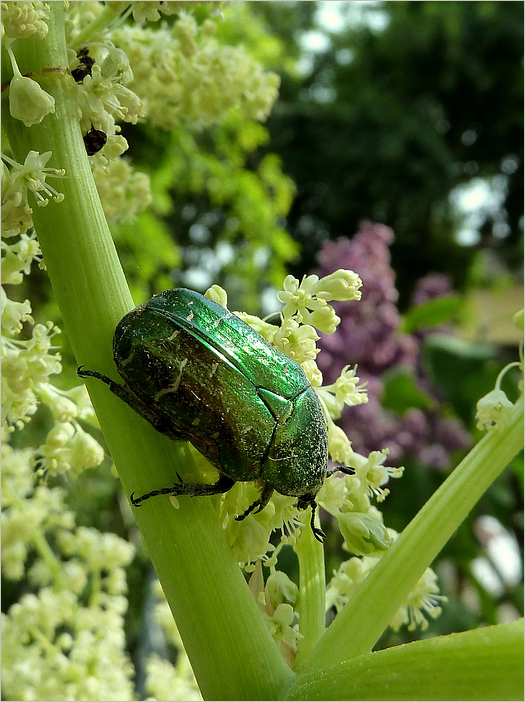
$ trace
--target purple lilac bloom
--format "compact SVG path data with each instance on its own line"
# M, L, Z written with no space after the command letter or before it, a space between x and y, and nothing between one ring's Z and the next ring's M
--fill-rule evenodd
M323 335L319 343L321 350L317 362L327 384L335 381L342 366L358 364L358 375L362 381L367 381L369 404L344 409L341 422L356 451L365 455L374 450L389 447L389 463L400 463L403 458L413 458L430 467L442 469L450 467L450 453L470 444L470 436L459 420L442 418L439 406L440 398L438 391L422 373L419 358L422 336L405 334L399 331L401 319L396 304L398 294L395 285L395 274L390 265L389 247L395 239L392 230L386 225L362 222L358 233L352 239L342 238L335 242L326 241L319 254L320 276L327 275L340 268L351 269L358 273L363 281L361 302L334 303L337 314L342 318L335 335ZM433 395L436 401L435 410L410 409L401 417L381 406L383 391L382 374L395 366L405 366L413 371L421 388ZM432 274L419 281L413 301L418 305L431 298L452 292L448 276Z

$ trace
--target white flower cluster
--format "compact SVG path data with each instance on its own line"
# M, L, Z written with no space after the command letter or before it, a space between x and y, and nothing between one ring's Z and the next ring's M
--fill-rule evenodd
M3 641L2 676L4 693L11 699L57 699L65 695L73 699L120 698L122 691L131 690L132 669L124 653L123 614L126 606L124 568L131 558L132 546L114 536L76 528L73 513L65 508L63 489L34 484L38 474L64 471L75 474L100 463L104 456L103 449L78 423L79 418L94 422L94 414L84 386L80 385L68 391L59 390L49 382L50 376L60 374L62 367L53 339L60 330L51 323L34 325L30 301L12 301L1 287L2 425L2 573L9 580L27 578L35 593L25 595L2 616ZM32 208L28 205L27 191L34 192L38 205L45 206L52 197L58 204L64 198L45 181L50 176L63 177L64 173L45 166L52 154L30 151L22 165L2 155L2 285L20 285L33 264L41 262L41 251L32 230ZM36 412L40 403L51 409L54 424L41 447L17 449L9 444L14 432L22 430ZM94 594L89 603L83 599L88 584Z
M5 578L18 581L25 576L36 592L25 594L2 615L2 689L8 699L133 699L133 667L125 653L124 616L127 607L125 568L133 557L134 547L113 534L101 534L97 530L75 526L74 514L66 509L64 490L41 485L35 488L31 449L13 449L7 442L3 428L2 458L2 570Z
M218 27L210 17L198 25L190 11L196 3L172 2L131 2L131 13L137 25L124 25L116 18L123 13L129 14L130 3L121 2L107 3L84 2L71 5L66 24L66 35L70 56L69 68L77 78L78 101L82 134L87 136L92 129L105 133L108 141L91 157L93 174L106 216L111 221L128 220L151 203L149 176L136 172L121 157L129 146L120 133L119 121L135 123L144 117L153 125L170 130L184 120L194 129L223 120L234 107L240 107L250 119L265 120L277 95L279 79L276 74L264 72L261 66L241 48L221 45L212 38ZM178 15L171 27L164 25L149 29L140 23L158 21L162 15Z
M435 620L441 613L441 604L447 601L446 597L439 594L439 587L437 583L437 576L431 568L427 568L422 576L388 625L396 632L403 626L407 626L409 631L413 631L419 626L423 632L427 629L429 624L427 617ZM326 608L328 612L334 606L338 613L352 596L357 588L365 579L380 560L380 555L376 556L353 557L342 563L338 570L333 572L333 576L327 587L326 600ZM397 537L397 533L389 529L389 534L392 541Z
M78 418L95 423L94 414L84 386L80 385L68 391L59 390L49 383L49 377L62 371L60 356L53 345L53 338L61 331L51 323L33 325L30 301L20 302L9 299L3 287L1 288L2 426L11 430L23 428L35 413L40 402L47 405L52 413L55 423L42 446L35 450L34 460L42 470L54 473L62 471L77 474L86 468L100 464L104 456L103 449L78 423ZM60 202L64 199L46 183L46 176L53 175L63 176L63 172L44 167L52 153L39 154L31 150L22 165L3 155L2 173L2 285L19 285L30 271L32 263L41 261L40 247L33 233L26 234L32 223L32 211L27 202L27 191L31 190L43 205L47 204L49 196ZM33 326L30 338L20 338L24 323Z
M279 79L276 74L263 71L260 65L241 48L222 45L212 38L217 28L213 20L207 19L199 27L192 14L181 12L171 28L163 27L153 29L137 26L126 26L111 32L111 40L127 54L134 75L130 86L144 102L148 122L165 129L172 129L185 119L195 127L206 126L223 119L233 107L240 106L245 114L252 119L265 120L277 95Z

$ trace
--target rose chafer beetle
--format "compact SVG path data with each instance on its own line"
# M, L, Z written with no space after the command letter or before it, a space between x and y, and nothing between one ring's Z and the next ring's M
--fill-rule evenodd
M160 293L127 314L118 324L113 340L114 360L125 385L120 385L104 375L80 367L77 372L81 378L92 377L105 382L111 391L129 405L159 431L174 440L189 441L219 470L220 476L216 484L188 484L181 482L130 499L135 508L151 497L168 494L198 496L212 495L226 492L238 481L261 481L260 497L235 519L242 520L252 512L264 510L274 490L284 495L298 497L297 506L302 509L312 507L311 526L315 537L321 541L325 534L314 525L316 502L315 498L325 479L334 472L327 469L328 451L327 428L317 396L297 363L273 347L251 327L225 308L193 291L177 288ZM335 469L352 474L354 469L342 467Z

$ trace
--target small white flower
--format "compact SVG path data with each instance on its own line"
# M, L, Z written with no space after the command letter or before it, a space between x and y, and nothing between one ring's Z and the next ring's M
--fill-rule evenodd
M45 165L53 155L51 151L40 154L39 152L32 150L28 152L23 164L20 164L9 157L3 154L1 158L12 166L10 191L23 189L31 191L36 196L38 206L46 206L51 198L58 203L64 201L64 195L59 193L46 182L46 178L51 177L61 178L65 177L65 170L53 168ZM24 194L24 202L28 196ZM40 191L44 192L43 196Z
M319 351L316 346L316 342L319 338L315 330L312 326L305 324L301 325L294 319L285 317L282 322L275 335L273 342L274 346L298 363L301 364L307 361L311 361L315 359Z

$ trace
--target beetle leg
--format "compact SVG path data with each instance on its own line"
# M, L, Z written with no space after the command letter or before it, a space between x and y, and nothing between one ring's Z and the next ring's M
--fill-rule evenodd
M310 519L311 528L315 538L322 544L325 538L326 538L326 534L319 528L315 527L315 516L317 507L317 503L314 496L309 495L303 495L298 499L297 506L300 509L306 509L309 505L311 508L311 521Z
M244 513L235 517L235 521L241 521L245 519L249 514L255 510L255 513L262 511L268 503L273 493L274 489L267 484L266 483L259 498L255 501L246 509Z
M130 497L130 501L134 507L140 507L142 502L152 497L163 495L172 495L205 496L209 496L226 492L233 487L235 481L227 476L221 475L215 484L199 484L177 483L170 487L161 488L150 492L136 498L134 497L135 493L133 492ZM180 477L177 472L177 476Z
M179 432L167 423L163 418L159 419L151 409L125 387L120 385L108 377L96 371L84 370L82 365L77 370L77 375L81 378L91 377L100 380L109 386L110 391L122 400L149 423L158 431L168 436L174 440L186 440L189 438L185 433Z
M311 505L311 521L310 519L311 528L315 538L322 544L325 538L326 538L326 534L319 528L315 527L315 517L317 506L316 500L312 500Z
M346 475L355 475L356 472L354 468L349 467L345 466L337 466L327 471L326 477L328 478L331 477L334 473L341 472L345 474Z

